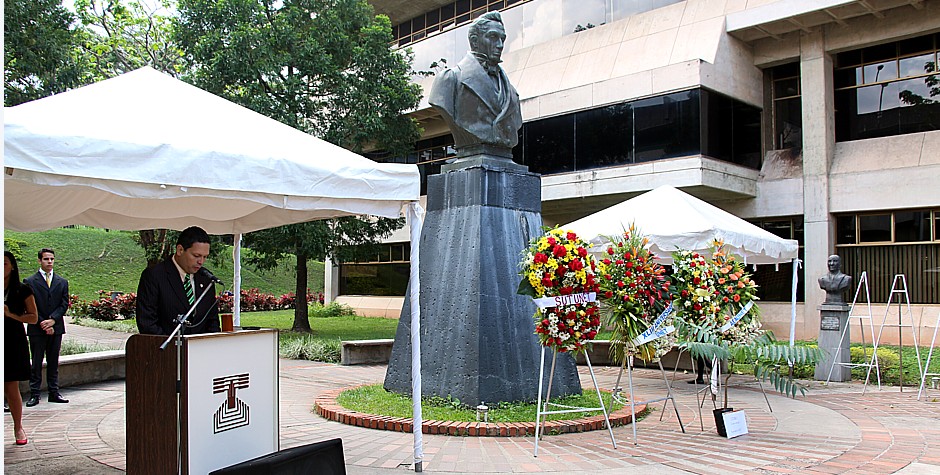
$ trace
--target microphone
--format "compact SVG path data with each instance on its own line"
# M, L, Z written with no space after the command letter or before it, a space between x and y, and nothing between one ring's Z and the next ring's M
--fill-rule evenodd
M218 284L223 285L225 284L219 278L212 274L209 270L203 267L196 272L200 275L207 278L211 281Z

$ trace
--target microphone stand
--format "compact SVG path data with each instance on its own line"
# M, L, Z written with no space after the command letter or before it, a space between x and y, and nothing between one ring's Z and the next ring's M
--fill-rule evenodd
M212 281L205 288L189 309L186 314L179 315L177 319L178 324L174 330L160 346L160 350L165 350L171 340L175 340L176 352L176 365L177 369L176 386L176 395L177 417L176 423L177 469L178 474L182 474L182 460L183 458L181 440L181 423L183 415L181 413L181 399L182 350L183 328L209 290L214 287ZM192 283L195 284L194 278Z

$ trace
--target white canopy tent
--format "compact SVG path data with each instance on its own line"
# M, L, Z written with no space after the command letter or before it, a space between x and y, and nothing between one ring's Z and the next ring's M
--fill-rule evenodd
M412 322L420 322L418 300L418 248L423 210L419 207L420 175L415 165L376 163L147 67L124 75L47 98L4 109L4 168L5 228L18 231L39 231L72 224L127 230L158 228L181 229L196 224L212 234L237 234L304 221L349 215L399 216L405 206L412 229ZM416 419L416 460L420 461L420 414ZM415 383L415 395L420 395L420 368ZM414 353L414 364L420 364L420 354ZM239 278L236 265L236 297Z
M565 225L563 228L572 230L592 245L591 252L602 252L610 242L607 238L620 235L633 224L650 240L650 249L657 257L657 261L666 264L672 263L671 252L680 249L708 254L715 239L722 240L728 250L741 257L746 264L771 264L793 262L790 341L792 346L795 333L797 269L800 264L798 257L798 244L796 240L783 239L721 209L670 186L662 186L653 190Z

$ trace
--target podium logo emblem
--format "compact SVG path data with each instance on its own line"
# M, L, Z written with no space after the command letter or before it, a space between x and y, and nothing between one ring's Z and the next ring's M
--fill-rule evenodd
M213 379L213 394L226 393L226 399L213 415L213 425L214 433L218 433L249 425L250 421L249 415L250 409L246 403L235 396L237 389L249 388L249 373L226 376Z

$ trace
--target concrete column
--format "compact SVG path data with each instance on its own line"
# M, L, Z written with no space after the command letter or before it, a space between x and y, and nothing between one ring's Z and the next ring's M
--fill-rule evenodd
M805 287L804 323L807 336L816 335L819 318L816 307L825 300L825 293L817 284L817 279L827 272L827 259L834 249L834 224L829 211L829 171L835 149L834 128L834 94L832 76L832 58L825 50L825 37L822 29L811 33L804 33L801 38L801 86L803 134L803 198L805 247L804 251Z
M339 285L339 268L335 266L330 258L326 258L324 261L324 303L327 304L334 301L338 297Z

